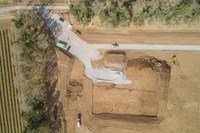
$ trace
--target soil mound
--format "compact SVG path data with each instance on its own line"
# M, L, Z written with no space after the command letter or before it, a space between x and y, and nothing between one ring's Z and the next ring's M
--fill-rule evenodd
M112 67L117 68L125 68L126 66L127 61L126 57L126 53L122 51L111 51L107 53L106 52L104 59L104 66L107 67L114 68Z

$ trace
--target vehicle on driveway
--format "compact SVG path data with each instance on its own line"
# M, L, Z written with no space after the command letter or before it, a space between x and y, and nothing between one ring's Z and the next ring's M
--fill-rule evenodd
M66 49L66 48L68 44L65 42L60 40L60 42L59 40L56 44L56 46L61 48Z
M64 22L64 19L61 17L58 19L62 22Z
M72 25L70 23L67 28L69 30L73 29L72 28Z
M119 45L118 43L114 43L113 45L112 43L112 48L116 48L120 46Z
M68 46L67 51L69 51L71 47L72 46Z
M82 114L80 113L78 113L77 118L77 127L80 128L81 124L82 124L81 119Z

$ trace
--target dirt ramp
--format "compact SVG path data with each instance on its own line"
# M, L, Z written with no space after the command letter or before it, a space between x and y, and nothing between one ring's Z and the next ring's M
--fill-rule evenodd
M153 70L153 71L162 72L160 71L165 71L169 73L170 73L170 71L171 67L169 66L165 60L160 60L154 57L150 56L142 56L136 59L128 60L127 66L130 67L135 67L140 69L141 71L144 68L149 68Z
M127 63L126 53L123 51L110 51L106 53L104 57L104 65L105 67L116 68L121 68L121 69L126 67Z

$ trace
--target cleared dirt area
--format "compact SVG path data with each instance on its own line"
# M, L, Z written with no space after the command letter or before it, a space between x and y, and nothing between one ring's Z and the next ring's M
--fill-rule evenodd
M133 83L130 85L114 85L116 86L103 85L99 83L93 87L93 96L92 98L93 102L92 107L93 105L93 113L97 114L102 113L123 114L142 115L153 116L157 116L159 101L162 99L166 99L167 95L170 77L170 67L166 61L155 59L157 58L147 56L143 56L135 59L130 59L126 57L126 53L121 51L110 51L105 54L106 55L102 60L106 60L107 65L113 63L113 67L126 66L121 68L123 68L127 76ZM94 63L93 64L97 67L102 67L101 60ZM128 64L126 65L120 65L122 64Z
M130 67L129 71L133 71L128 75L134 75L135 86L126 86L107 84L108 83L97 84L93 87L92 82L84 76L83 69L79 60L75 59L78 65L73 65L73 70L67 72L71 73L75 73L72 80L80 83L74 83L80 86L83 85L82 90L73 98L67 97L67 100L61 100L63 106L66 106L67 112L65 109L65 119L67 124L66 131L81 133L91 133L95 132L108 133L122 133L143 132L147 133L171 132L190 132L198 133L199 129L198 124L200 122L199 113L200 106L199 103L199 86L200 88L199 77L200 73L197 66L200 65L199 56L200 58L200 53L196 52L158 51L126 51L126 55L128 59L132 59L131 61L134 67ZM105 100L105 98L127 103L135 104L129 99L133 97L124 98L121 94L137 95L138 94L133 93L138 91L138 85L137 81L143 81L143 83L140 83L140 88L147 92L154 93L157 88L157 94L156 98L159 99L157 110L157 118L131 115L125 115L125 110L131 109L124 106L126 105L121 106L116 102L114 102L123 113L122 114L110 112L110 114L100 114L96 115L92 113L94 111L93 107L94 103L92 95L94 95L94 91L97 91L95 97ZM166 60L171 67L171 76L169 87L167 87L167 84L169 76L162 76L167 74L165 70L160 74L160 69L149 66L142 69L138 66L138 60L141 64L141 58L148 60L150 59L146 57L156 57L157 59ZM78 129L76 126L76 117L80 111L82 114L82 126ZM154 86L160 81L159 87L155 88ZM64 88L63 85L63 93L65 93L68 87ZM176 59L171 58L176 54ZM60 83L64 82L66 81L62 79ZM168 88L168 90L162 89L160 88ZM116 100L111 98L116 96ZM129 111L138 111L133 109L132 109ZM117 99L120 95L121 100ZM149 71L149 75L145 73ZM145 81L144 77L148 77ZM146 82L148 78L150 82ZM115 91L111 91L114 87ZM63 72L63 75L68 74ZM132 90L128 89L126 88L131 88ZM63 54L62 56L67 56ZM143 99L147 97L142 97ZM159 78L159 80L155 78Z
M190 132L198 133L199 129L198 123L200 122L199 111L198 111L200 107L199 102L199 85L200 85L198 81L200 72L199 72L198 68L200 53L194 52L184 52L150 51L127 51L127 58L137 58L141 56L149 55L160 59L165 60L171 65L171 77L169 87L167 91L159 89L166 85L165 82L161 82L161 87L157 88L160 94L157 118L153 118L139 117L127 115L117 115L107 114L91 116L91 119L86 123L90 125L84 128L91 127L85 131L89 132L118 133L122 133L143 132L147 133L171 132ZM177 57L176 62L177 63L173 63L172 57L175 53ZM151 86L151 82L145 84L147 88ZM108 96L107 98L116 96L115 92L112 96ZM123 97L119 97L122 99L119 101L123 101ZM109 87L112 88L112 85Z
M98 87L95 86L93 89L93 113L97 114L102 113L120 114L124 114L143 115L156 116L157 114L157 110L158 102L156 93L149 92L135 91L129 91L131 90L121 88L121 89L114 88Z
M125 57L127 69L125 71L129 78L133 80L133 85L115 85L104 83L100 83L93 85L91 81L84 76L83 65L76 58L73 64L73 68L68 71L71 75L70 80L76 81L79 86L83 86L82 90L72 98L68 97L68 102L61 100L62 104L68 108L65 112L66 124L67 122L66 130L71 132L82 133L135 133L154 133L167 132L165 133L189 132L198 133L199 129L198 123L200 122L200 115L199 111L200 107L200 84L199 79L200 72L199 68L200 62L200 52L167 51L125 51L126 53ZM139 108L135 109L132 107L140 107L141 110L149 106L148 113L150 113L150 109L158 117L152 117L138 116L136 112L140 112ZM82 126L78 129L76 126L76 117L80 111L82 114ZM136 101L131 102L131 100L139 98L144 101L144 106L135 106ZM162 64L169 64L172 69L165 69L167 67L160 68L160 61L167 61ZM103 100L107 102L99 106L95 105L95 101ZM97 65L105 64L104 60L93 63L93 65ZM104 41L109 40L112 36L107 35ZM113 55L107 57L109 58L106 63L110 62ZM153 63L146 65L146 64L151 58ZM197 43L194 38L194 42L190 40L189 44ZM140 97L139 95L143 90L144 94ZM97 112L101 114L94 114L95 110L100 112ZM178 42L174 41L174 44L178 44L180 40ZM63 87L65 94L67 89ZM121 63L114 61L117 65ZM144 92L149 95L150 96L145 96ZM109 106L105 105L111 101ZM62 84L65 80L61 80ZM171 75L168 73L171 70ZM120 40L125 42L127 40ZM124 60L122 57L120 61ZM106 108L100 108L101 106ZM144 115L146 112L142 112ZM67 74L63 72L62 74ZM133 95L137 97L132 97ZM174 59L174 55L176 55Z
M94 43L107 43L105 44L111 43L111 44L116 42L119 43L138 43L161 44L190 44L199 45L200 39L200 32L193 32L177 31L175 32L155 30L156 31L151 30L147 31L143 30L144 31L138 30L128 31L124 32L118 31L107 31L107 32L99 30L93 29L79 29L81 32L82 33L80 37L85 40L89 43L93 44Z

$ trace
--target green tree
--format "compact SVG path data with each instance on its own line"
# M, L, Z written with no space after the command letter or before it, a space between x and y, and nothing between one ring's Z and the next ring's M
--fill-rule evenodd
M76 20L77 21L83 24L87 24L90 23L92 18L94 14L91 8L91 3L88 1L83 1L85 2L77 3L71 3L70 6L70 11L75 18Z
M24 92L22 92L25 97L23 98L25 99L23 104L27 105L26 107L24 106L23 112L22 116L26 122L25 126L24 133L37 133L50 132L49 129L48 121L46 115L47 114L46 109L46 102L44 102L46 99L46 93L45 74L46 70L45 69L47 61L46 50L48 46L47 44L47 40L49 36L47 36L46 31L47 30L44 25L45 25L43 21L41 21L41 18L34 9L32 10L28 10L25 12L21 12L18 19L13 20L14 25L18 28L18 32L19 34L17 42L15 44L20 46L22 50L21 55L21 70L23 73L25 79L26 77L27 85L23 86ZM36 98L31 99L33 98L32 97L38 97Z
M146 19L150 17L150 14L147 12L142 12L142 14L141 12L137 18L136 23L139 25L143 25Z
M47 124L48 126L47 119L45 106L45 102L38 98L34 97L32 102L31 105L32 107L29 112L23 112L22 116L27 122L27 124L23 132L26 133L38 133L42 131L40 130L48 130L48 129ZM46 126L47 128L45 128Z
M19 19L12 19L13 23L14 21L14 26L18 29L22 28L24 25L23 19L21 18L17 18Z
M122 26L126 26L130 24L132 17L132 3L127 1L125 1L122 3L121 3L117 1L110 1L112 2L108 2L108 3L104 9L100 11L99 15L99 19L103 22L107 22L112 24L115 27Z

